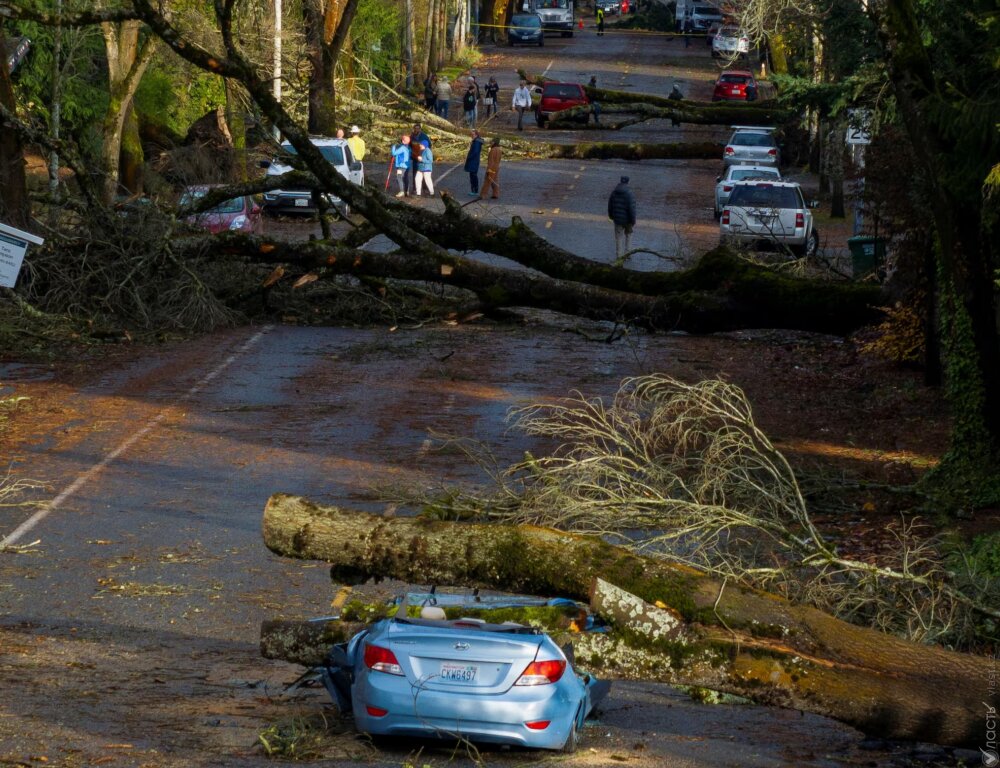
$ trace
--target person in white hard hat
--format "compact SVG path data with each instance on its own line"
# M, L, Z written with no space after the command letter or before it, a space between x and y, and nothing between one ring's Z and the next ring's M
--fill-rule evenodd
M366 151L365 141L360 136L360 130L359 126L355 125L350 128L351 137L347 139L347 143L350 148L355 160L359 161L363 161Z

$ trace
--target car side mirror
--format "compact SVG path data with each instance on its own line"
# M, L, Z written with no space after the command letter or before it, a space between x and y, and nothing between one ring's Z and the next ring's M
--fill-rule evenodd
M718 176L717 175L716 180L717 183L722 181L722 176Z
M271 161L267 160L262 160L258 162L258 167L265 169L269 168L271 165Z
M361 161L354 161L349 166L351 171L361 171L363 167Z

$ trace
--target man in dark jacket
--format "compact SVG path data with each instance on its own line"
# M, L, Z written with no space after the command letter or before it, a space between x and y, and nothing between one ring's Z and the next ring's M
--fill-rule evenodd
M634 196L628 185L629 177L622 176L619 183L610 195L608 202L608 216L614 223L616 255L616 260L620 260L630 249L630 241L633 228L636 222L636 204Z
M479 173L481 161L481 151L484 142L477 130L473 129L471 133L472 138L469 150L465 160L464 169L469 175L471 188L470 195L474 197L479 195Z

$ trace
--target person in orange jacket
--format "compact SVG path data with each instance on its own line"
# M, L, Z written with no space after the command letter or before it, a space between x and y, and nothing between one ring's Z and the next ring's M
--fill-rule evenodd
M497 137L492 140L490 149L487 159L487 166L486 177L479 196L481 200L486 198L488 191L491 191L491 199L498 199L500 190L499 179L499 172L501 157L500 139Z

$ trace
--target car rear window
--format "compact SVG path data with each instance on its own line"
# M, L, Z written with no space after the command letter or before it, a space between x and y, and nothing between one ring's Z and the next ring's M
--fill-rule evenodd
M555 84L544 86L543 93L543 97L551 97L568 99L581 98L581 93L579 87L574 85Z
M740 146L763 147L771 147L775 146L772 136L767 133L736 133L732 138L729 144Z
M696 6L694 9L694 13L700 16L721 16L721 12L717 9L710 6Z
M778 178L777 172L764 169L756 169L733 167L729 180L736 181L759 177L769 177Z
M535 8L548 9L563 9L568 8L568 0L536 0L535 4Z
M793 186L775 186L765 183L760 184L748 184L736 186L729 199L729 206L783 209L796 209L802 207L799 193L797 188Z
M744 75L724 74L719 77L719 83L736 84L744 84L750 81L751 78Z
M516 15L518 16L513 16L511 22L513 27L532 28L537 28L541 26L541 19L536 15Z
M317 148L322 156L329 162L336 166L343 165L345 161L342 147L338 146L321 146ZM282 144L282 150L292 155L297 155L296 150L289 144Z

